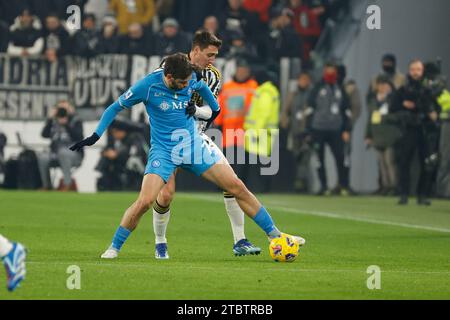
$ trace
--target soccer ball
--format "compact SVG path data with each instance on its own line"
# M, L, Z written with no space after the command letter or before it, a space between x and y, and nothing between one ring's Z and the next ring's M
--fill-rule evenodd
M298 242L294 240L292 236L286 234L282 234L281 237L278 237L271 240L269 247L269 251L270 255L274 261L279 262L292 262L296 260L298 256L299 252L299 246Z

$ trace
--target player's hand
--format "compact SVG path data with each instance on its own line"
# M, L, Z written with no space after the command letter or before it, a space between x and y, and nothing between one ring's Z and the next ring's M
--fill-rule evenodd
M188 117L188 119L194 116L197 110L197 108L195 104L191 102L190 101L187 107L185 112Z
M77 143L71 147L70 148L71 151L75 151L77 152L81 151L84 147L93 145L101 138L96 134L98 133L94 133L93 135Z

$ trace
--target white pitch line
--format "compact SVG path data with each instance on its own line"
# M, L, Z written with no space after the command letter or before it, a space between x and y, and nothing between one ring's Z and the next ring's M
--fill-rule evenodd
M228 266L213 266L215 267L197 266L173 265L166 263L158 265L150 264L144 264L147 262L137 263L123 263L118 261L118 263L111 263L103 262L93 263L95 262L77 263L80 267L84 266L107 267L135 267L137 268L160 267L165 270L169 268L172 269L186 269L212 271L223 270L229 271L230 267ZM283 269L277 268L265 268L264 271L272 271L295 272L318 273L366 273L366 270L348 269L304 269L294 268L290 269L284 268ZM380 270L384 273L419 274L434 275L441 275L445 274L450 275L450 271L418 271L396 270ZM30 261L26 264L35 265L59 265L68 266L73 264L73 261L69 262L48 262ZM232 267L233 270L243 271L247 271L252 268L240 268ZM158 272L158 269L153 271Z
M325 212L315 211L301 210L288 207L268 205L268 209L279 210L289 212L295 214L316 216L329 218L345 220L375 224L393 226L423 230L437 232L446 233L450 233L450 229L445 228L441 228L429 226L404 223L381 220L344 215L336 213ZM185 197L195 197L199 199L205 200L218 203L223 201L212 197L203 195L197 195L193 194Z

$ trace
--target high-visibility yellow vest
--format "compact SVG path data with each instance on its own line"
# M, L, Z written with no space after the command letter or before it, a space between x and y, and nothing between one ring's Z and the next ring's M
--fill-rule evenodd
M250 110L246 117L244 125L245 133L245 148L247 152L258 155L268 157L271 155L272 149L273 137L278 134L278 130L280 105L280 94L278 89L270 82L266 82L257 88L251 104Z
M440 106L442 111L441 114L441 120L450 120L450 93L448 90L444 90L440 96L438 97L437 101Z

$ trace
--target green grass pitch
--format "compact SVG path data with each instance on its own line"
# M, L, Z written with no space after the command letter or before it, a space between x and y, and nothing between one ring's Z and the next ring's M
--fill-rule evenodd
M297 261L291 264L273 263L268 254L268 243L264 235L250 219L246 218L246 232L249 239L265 250L259 257L233 257L231 230L220 193L198 194L179 193L172 207L173 216L168 231L170 261L158 261L154 260L154 238L152 230L151 214L146 215L136 231L125 245L117 261L100 261L99 256L108 246L125 209L136 199L136 193L91 195L0 191L0 233L25 244L29 249L27 278L15 293L7 293L5 286L5 270L0 270L0 299L214 299L296 299L450 299L450 201L435 201L431 208L417 207L413 202L407 207L396 207L396 199L370 197L336 198L303 197L291 195L268 195L260 198L271 213L278 227L285 232L304 236L308 242ZM81 290L69 290L66 285L68 277L67 268L73 264L81 268ZM373 264L381 268L381 290L367 289L367 268Z

